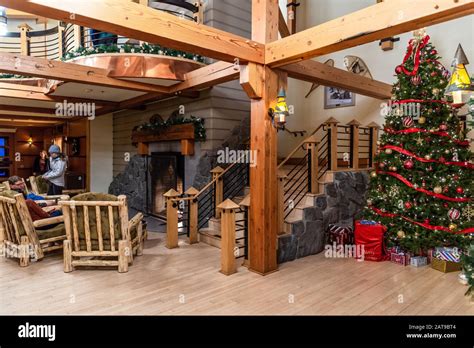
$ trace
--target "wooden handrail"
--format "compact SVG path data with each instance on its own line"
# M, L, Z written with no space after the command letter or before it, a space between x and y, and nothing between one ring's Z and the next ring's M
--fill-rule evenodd
M300 150L301 146L302 146L309 141L307 140L317 133L320 129L326 125L326 123L322 123L306 138L301 142L298 145L282 162L278 165L277 169L281 169L285 164L296 152Z

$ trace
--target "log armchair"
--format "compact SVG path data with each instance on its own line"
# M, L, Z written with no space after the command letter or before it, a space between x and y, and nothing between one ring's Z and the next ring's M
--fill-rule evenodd
M76 266L108 266L117 267L120 274L128 271L128 267L133 261L133 254L142 255L145 236L143 229L143 214L139 213L129 221L126 196L117 196L99 193L85 193L74 197L69 201L59 201L63 212L67 238L63 241L64 251L64 273L72 272Z
M18 258L20 261L20 266L28 266L31 259L41 260L47 252L57 250L62 248L62 241L66 239L65 229L62 216L39 220L33 222L23 195L14 191L6 190L0 193L0 244L5 257ZM62 196L61 199L68 200L68 196Z

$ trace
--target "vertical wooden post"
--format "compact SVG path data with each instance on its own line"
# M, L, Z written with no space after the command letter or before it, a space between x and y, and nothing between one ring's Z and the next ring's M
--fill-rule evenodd
M69 273L73 271L72 260L72 245L71 240L68 239L63 241L63 269L65 273Z
M21 236L21 241L19 253L20 265L20 267L27 267L29 264L30 259L29 248L29 244L30 246L29 240L27 236Z
M22 24L17 27L21 30L20 31L21 54L24 55L29 56L30 54L30 44L29 31L33 29L26 23Z
M250 201L250 194L248 194L240 203L240 205L245 212L246 218L247 219L244 223L246 227L244 233L245 237L245 255L244 260L242 265L248 268L249 266L249 231L250 219L249 215Z
M179 197L179 193L172 189L168 191L168 192L164 194L166 200L167 212L167 232L166 247L169 249L178 248L178 204L172 201L178 197Z
M372 122L366 126L369 128L370 134L370 149L369 168L374 167L374 163L377 149L378 134L380 127L377 123L373 122Z
M226 275L230 275L236 273L235 256L235 250L236 246L235 239L236 228L235 217L235 210L239 208L239 206L229 199L226 200L217 207L222 211L221 230L221 268L220 272Z
M306 145L306 149L308 153L309 167L308 165L309 176L308 174L309 188L310 188L309 192L312 194L319 194L319 185L318 181L319 173L319 164L318 141L316 141L316 135L314 135L307 139Z
M212 178L213 182L215 179L215 189L214 193L215 203L215 212L214 217L219 219L220 215L220 211L217 206L223 202L223 177L219 177L222 173L225 170L219 166L218 166L213 169L209 172L212 174Z
M251 99L251 150L255 155L255 164L250 170L251 199L249 235L249 270L264 275L277 270L277 254L278 206L277 179L277 132L268 114L269 107L275 107L278 90L279 75L269 67L265 66L259 69L254 69L250 72L252 81L262 84L261 88L256 89L262 91L261 99ZM269 43L278 39L278 29L279 9L277 0L252 0L252 40L263 43ZM283 86L286 81L282 81Z
M83 46L83 42L82 31L81 26L77 25L74 25L73 29L74 31L74 49L76 49L76 50Z
M278 229L277 234L280 235L285 234L285 219L284 208L285 204L284 193L284 187L286 183L287 175L285 174L281 171L279 171L278 174Z
M195 244L199 242L198 239L198 200L194 198L188 201L189 207L188 205L189 223L189 244ZM195 196L200 192L192 186L184 193L191 197Z
M125 195L121 195L117 197L119 201L122 204L119 208L120 222L121 223L122 237L121 239L127 240L129 244L126 250L127 255L129 258L129 262L133 264L133 251L131 233L129 229L129 221L127 200Z
M296 31L296 9L299 5L296 0L287 0L287 24L290 31L290 34L292 35L297 32Z
M329 134L328 144L329 148L328 153L330 156L329 170L333 171L337 171L338 167L338 128L337 126L339 122L332 117L325 122L328 128L328 136Z
M194 6L198 7L198 12L195 13L194 16L196 23L202 24L204 21L204 5L203 1L199 0L194 3Z
M128 241L124 240L119 240L118 245L119 250L118 251L118 272L120 273L124 273L128 272L128 267L129 259L127 255L128 243Z
M58 50L59 58L62 58L64 55L64 35L65 27L63 26L61 21L58 21Z
M356 120L355 119L350 122L347 124L351 127L350 130L350 135L351 139L350 143L351 149L351 168L356 170L359 169L359 129L360 123Z

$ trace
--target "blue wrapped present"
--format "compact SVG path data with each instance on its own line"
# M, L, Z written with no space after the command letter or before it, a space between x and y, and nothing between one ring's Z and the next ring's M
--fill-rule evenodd
M377 223L376 221L366 220L362 220L361 219L360 224L365 225L376 225Z

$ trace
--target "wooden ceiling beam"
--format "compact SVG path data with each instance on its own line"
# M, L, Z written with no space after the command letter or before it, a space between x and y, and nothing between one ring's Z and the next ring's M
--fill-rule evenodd
M323 55L393 36L474 13L474 0L398 0L379 3L297 33L266 45L265 63L272 67L277 67Z
M0 5L13 9L35 14L108 32L143 41L162 45L167 47L194 53L221 60L232 62L237 58L243 62L248 61L264 63L264 45L255 41L201 24L179 18L177 16L126 0L0 0Z
M54 103L66 101L74 103L93 103L97 106L110 106L115 107L119 105L119 103L106 101L83 98L72 97L51 95L45 95L44 93L25 90L15 90L0 88L0 97L31 100L33 101L56 102Z
M38 93L45 93L49 90L45 89L47 88L28 85L24 85L16 83L0 82L0 88L2 89L15 90L24 91L28 91Z
M0 112L3 111L27 112L42 114L54 115L55 113L55 109L53 108L48 108L30 107L24 106L10 105L6 105L0 104Z
M64 122L65 120L64 118L54 117L39 116L25 115L12 115L7 113L2 110L0 110L0 119L6 119L14 121L38 121L55 122L59 123L60 122Z
M108 77L108 70L99 68L64 62L60 61L8 53L0 53L0 72L26 76L31 76L70 82L94 85L145 92L156 92L160 93L168 91L168 87L154 85Z
M392 86L386 83L371 79L312 60L309 60L281 67L279 69L287 72L289 77L308 82L316 83L327 86L342 88L350 91L359 94L379 99L391 99Z

